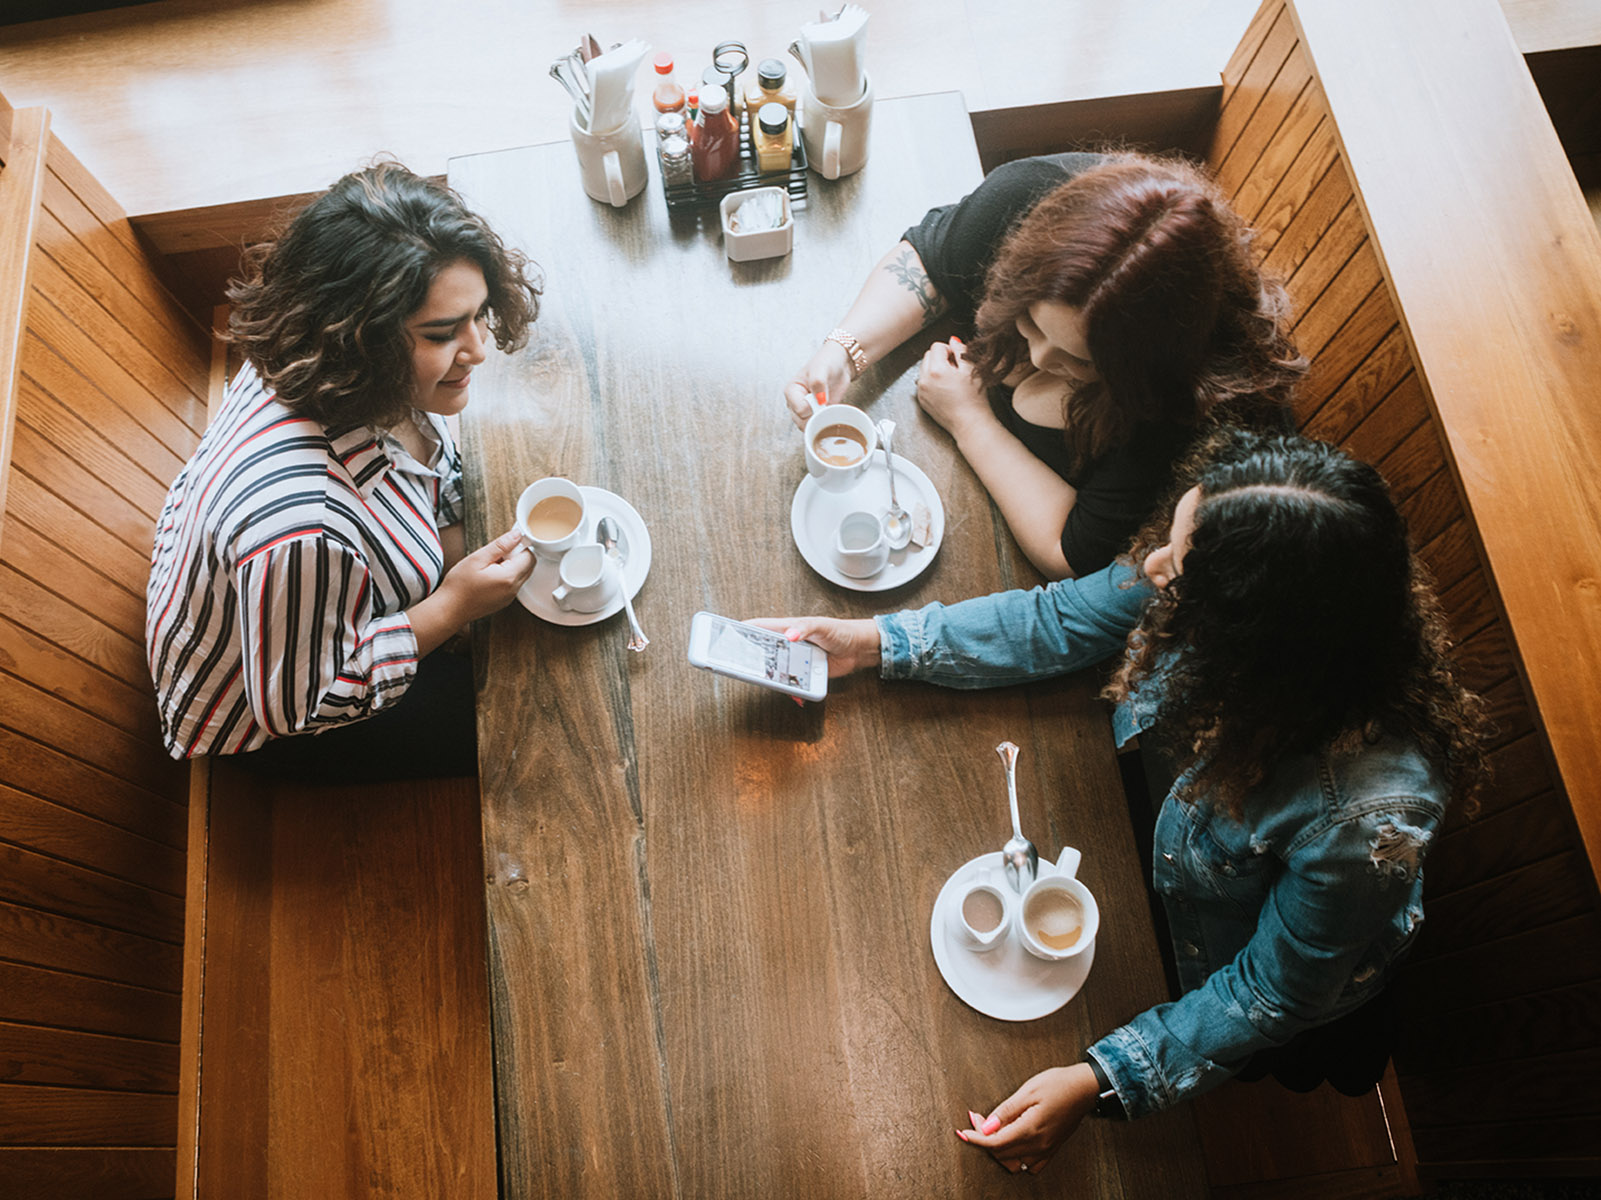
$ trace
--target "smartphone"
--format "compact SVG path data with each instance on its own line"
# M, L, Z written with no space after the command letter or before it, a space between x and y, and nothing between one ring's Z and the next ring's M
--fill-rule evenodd
M790 642L781 634L701 610L693 616L687 657L692 665L808 700L821 700L826 696L828 667L826 652L821 647L805 641Z

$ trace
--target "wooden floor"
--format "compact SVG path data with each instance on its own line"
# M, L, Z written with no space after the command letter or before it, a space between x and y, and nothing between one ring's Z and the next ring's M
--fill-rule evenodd
M133 217L315 191L380 150L390 152L423 173L443 173L448 157L561 139L568 102L547 67L586 30L607 42L638 36L678 58L681 77L697 77L716 41L742 38L754 57L783 54L812 5L764 0L615 0L591 6L540 0L159 0L123 9L0 28L0 90L17 108L43 104L53 110L54 129ZM870 67L880 97L959 89L972 112L1001 110L1077 99L1213 86L1258 4L1255 0L873 0L868 42ZM1515 36L1525 52L1601 42L1601 0L1502 0Z
M443 173L447 157L562 139L569 103L547 66L588 30L605 43L637 36L676 56L682 78L698 77L715 42L743 39L754 57L781 56L814 6L802 3L622 0L592 6L533 0L264 0L225 4L210 0L162 0L137 7L0 29L0 89L15 106L48 105L57 131L133 216L316 190L378 151L392 152L423 173ZM973 110L1215 84L1258 0L1052 0L873 0L868 62L880 97L959 89Z

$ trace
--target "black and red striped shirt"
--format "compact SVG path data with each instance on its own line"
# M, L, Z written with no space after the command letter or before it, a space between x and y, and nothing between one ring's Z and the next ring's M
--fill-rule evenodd
M367 426L334 431L279 404L247 364L231 384L221 410L169 492L158 523L147 596L147 648L166 744L174 757L250 751L274 737L313 732L369 716L403 694L416 672L417 646L406 610L438 587L445 569L438 528L460 520L460 456L442 418L414 411L413 418L434 450L430 464L417 463L395 438Z

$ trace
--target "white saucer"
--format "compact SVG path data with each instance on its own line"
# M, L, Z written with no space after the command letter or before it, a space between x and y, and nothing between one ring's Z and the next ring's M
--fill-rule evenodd
M629 502L609 490L592 486L580 486L585 502L585 531L580 541L593 540L601 516L612 516L621 528L618 545L624 557L623 584L630 599L637 596L648 574L652 556L651 537L641 517ZM624 605L622 588L603 609L592 612L569 611L558 607L551 594L559 584L559 558L541 558L532 574L517 593L517 600L534 615L550 623L565 626L584 626L604 620L621 611Z
M832 547L840 520L851 511L863 510L882 516L889 506L889 476L882 447L874 452L874 460L855 487L842 493L822 490L810 474L803 476L792 501L791 524L793 538L805 561L822 577L845 588L867 592L887 590L910 582L930 566L943 540L945 517L942 502L930 478L919 468L897 453L894 457L897 499L909 514L920 500L931 512L930 545L919 548L913 544L891 554L888 564L876 575L861 580L842 573L833 560Z
M1000 851L993 851L970 860L951 875L935 900L931 921L931 940L935 961L945 981L959 998L979 1012L1001 1020L1021 1022L1036 1019L1057 1011L1079 991L1093 966L1094 944L1070 960L1047 962L1030 953L1010 928L1000 944L987 952L974 952L959 941L949 914L965 884L1001 864ZM1039 875L1055 874L1055 865L1042 858L1039 864Z

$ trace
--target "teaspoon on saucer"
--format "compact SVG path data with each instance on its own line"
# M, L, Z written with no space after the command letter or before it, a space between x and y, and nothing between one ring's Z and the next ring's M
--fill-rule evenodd
M997 748L1005 766L1013 834L1002 849L1005 878L1019 894L1032 883L1038 874L1038 854L1035 845L1021 834L1015 776L1015 766L1020 747L1008 741L1000 744Z
M890 505L882 521L882 525L886 541L892 551L903 549L909 542L911 537L911 521L908 513L897 501L895 487L895 470L893 461L892 440L896 427L893 421L884 419L877 424L889 474L890 496Z
M618 585L622 590L624 605L631 632L628 648L633 651L643 651L650 643L643 631L633 608L622 570L626 561L620 550L618 542L620 529L615 519L609 516L602 516L597 525L597 540L605 547L607 555L615 561L618 577Z

